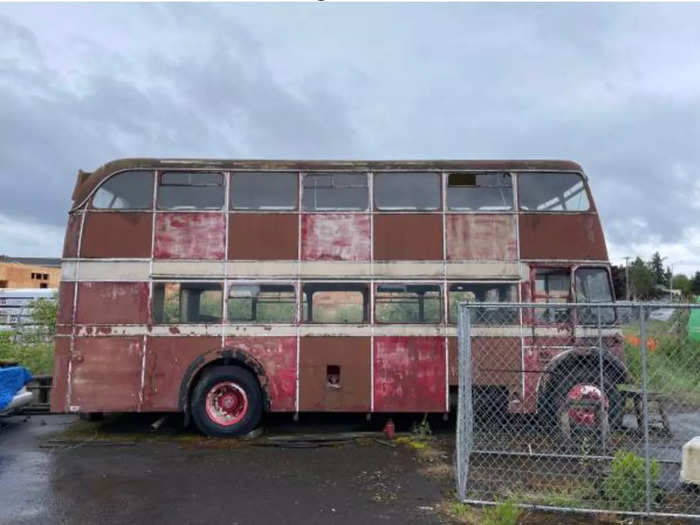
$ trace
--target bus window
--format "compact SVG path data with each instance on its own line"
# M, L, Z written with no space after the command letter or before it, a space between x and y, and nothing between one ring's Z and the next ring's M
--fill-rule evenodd
M419 173L413 172L402 173L388 172L374 174L374 199L376 210L436 210L440 208L440 173L424 172Z
M387 284L378 286L375 296L375 321L379 323L439 323L442 318L442 301L439 285L417 285Z
M507 173L452 173L448 175L447 198L448 209L459 211L507 211L513 209L513 193L511 175Z
M368 290L367 285L351 283L309 283L304 286L303 304L304 322L311 323L334 323L353 324L366 323L368 319Z
M243 210L294 210L297 206L297 174L289 172L237 172L232 175L230 203L232 209Z
M602 268L578 268L575 273L575 286L576 302L581 303L612 303L613 299L608 272ZM598 318L598 309L594 307L581 307L577 309L578 321L584 324L597 324ZM614 310L611 306L610 308L600 308L600 319L602 324L609 324L615 322L615 314Z
M296 318L296 295L293 285L253 285L234 285L229 288L228 303L228 320L235 322L286 323L293 323Z
M518 184L520 209L534 211L588 211L590 206L583 178L580 174L572 173L548 173L519 173L518 178Z
M209 323L222 322L222 286L217 283L155 283L153 290L153 314L155 322L167 324L178 323Z
M563 269L538 269L536 272L535 285L535 293L534 302L541 303L566 303L570 301L571 280L569 270ZM551 308L535 308L535 316L536 320L544 322L554 322L561 323L570 321L570 313L568 308L564 307L553 307Z
M160 175L157 201L158 209L175 210L221 209L224 204L224 178L222 173L182 172L168 172Z
M331 210L348 211L355 211L366 210L368 205L368 192L367 175L363 173L320 173L316 174L305 174L303 180L303 195L302 199L303 209L309 211L327 211Z
M139 210L152 208L153 192L153 173L146 171L128 171L116 175L108 179L96 192L92 201L92 207L98 209L120 209Z
M448 297L449 317L450 323L457 324L458 309L457 305L462 302L513 303L518 302L517 285L513 283L458 283L450 285ZM517 308L507 307L482 307L474 310L471 319L474 324L510 324L519 321Z

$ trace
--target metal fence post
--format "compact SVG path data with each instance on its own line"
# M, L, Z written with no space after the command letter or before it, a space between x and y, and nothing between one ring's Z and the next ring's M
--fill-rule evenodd
M651 510L651 495L650 462L649 429L648 392L647 350L646 327L646 318L644 305L640 305L639 313L640 317L640 345L641 357L642 379L642 394L643 416L644 449L645 465L645 512L648 514Z
M470 312L465 304L459 304L458 335L458 363L459 385L456 442L457 482L457 490L460 501L464 501L466 497L470 456L473 443L473 417L472 394L471 359L471 327Z
M598 344L599 383L601 396L599 408L600 419L599 423L600 427L601 442L603 455L605 454L607 446L607 440L608 436L606 430L608 422L603 420L603 417L607 419L609 412L612 407L605 409L603 405L606 394L604 379L603 350L603 346L601 320L601 307L597 306L597 322Z

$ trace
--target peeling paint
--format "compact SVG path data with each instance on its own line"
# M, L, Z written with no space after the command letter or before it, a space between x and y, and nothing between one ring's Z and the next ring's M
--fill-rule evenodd
M332 260L361 261L370 259L370 218L368 214L308 214L302 216L302 237L301 241L302 259L307 260Z
M513 260L517 258L515 216L510 214L448 214L446 218L446 232L447 258L451 260Z
M156 216L154 257L164 259L224 259L226 250L225 241L226 226L224 213L157 213Z

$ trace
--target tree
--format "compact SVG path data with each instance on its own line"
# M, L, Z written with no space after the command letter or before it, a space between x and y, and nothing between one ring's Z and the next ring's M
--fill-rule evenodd
M700 271L696 271L696 272L693 277L690 284L690 289L693 294L700 295Z
M638 256L629 266L629 276L631 292L636 299L646 299L653 298L656 294L656 278L654 270Z
M656 284L667 284L666 272L665 272L663 264L663 259L658 251L654 253L650 262L650 266L653 273Z
M673 275L672 281L674 290L679 290L685 296L689 295L691 290L691 282L689 278L683 274Z
M611 271L613 283L614 295L617 300L624 300L626 297L626 284L625 267L621 265L619 266L611 266Z

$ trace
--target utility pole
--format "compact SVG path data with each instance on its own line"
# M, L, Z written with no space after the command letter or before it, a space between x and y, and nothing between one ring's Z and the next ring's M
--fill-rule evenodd
M625 285L626 297L626 301L630 301L629 280L629 262L630 256L626 256L625 258L624 256L625 262Z

